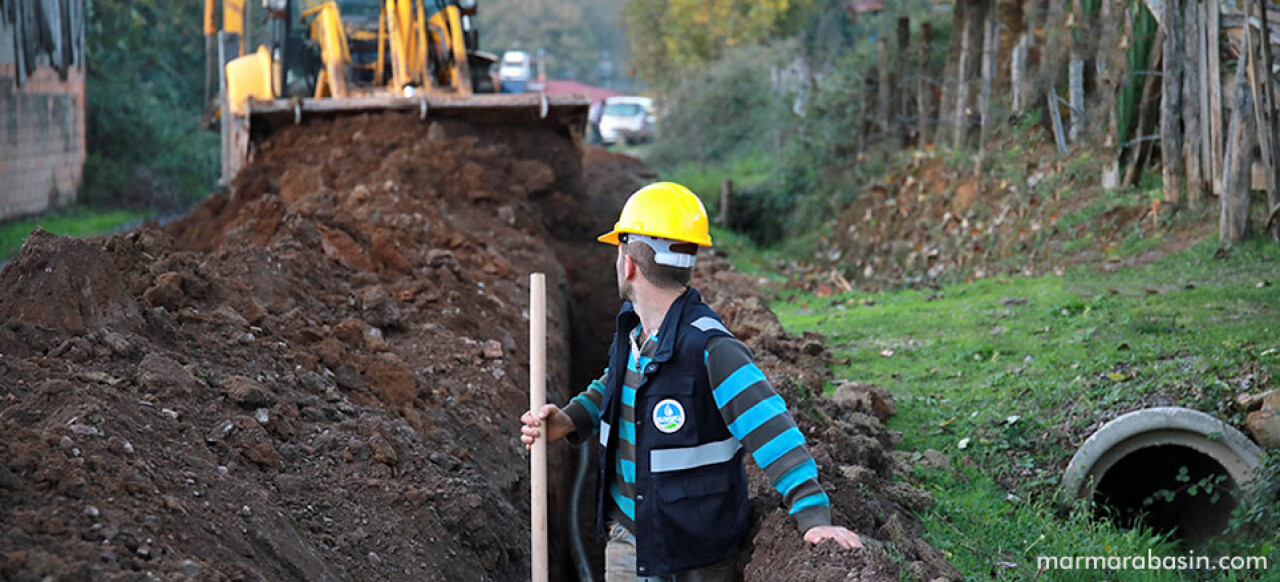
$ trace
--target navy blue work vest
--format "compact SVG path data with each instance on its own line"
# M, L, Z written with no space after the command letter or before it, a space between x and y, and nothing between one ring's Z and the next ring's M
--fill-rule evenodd
M744 450L725 425L714 399L704 362L705 344L714 336L731 336L716 313L703 303L697 290L689 288L671 306L658 332L659 346L637 390L635 405L636 431L636 473L635 530L638 576L665 576L717 562L741 549L749 531L748 484L743 464ZM597 483L597 527L603 536L610 497L606 488L615 475L618 431L623 383L631 346L627 336L641 321L628 301L618 314L601 417L599 468Z

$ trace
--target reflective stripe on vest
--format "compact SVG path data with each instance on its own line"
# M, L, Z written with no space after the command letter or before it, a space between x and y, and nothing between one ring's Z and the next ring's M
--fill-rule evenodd
M713 318L704 316L692 322L691 325L704 332L714 329L727 333L730 333L720 322Z
M742 446L736 438L731 437L724 440L691 447L655 450L650 450L650 473L678 471L730 461Z
M610 433L611 427L609 423L602 420L600 424L600 434L599 443L603 446L607 446Z

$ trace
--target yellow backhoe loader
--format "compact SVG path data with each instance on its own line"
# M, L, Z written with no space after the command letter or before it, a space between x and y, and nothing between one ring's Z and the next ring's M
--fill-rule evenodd
M207 126L220 128L222 136L222 180L227 186L252 154L254 141L284 123L302 124L310 118L398 110L415 111L422 121L455 117L478 123L537 124L581 140L590 103L586 97L537 94L494 94L489 69L495 57L480 51L476 18L478 0L260 0L265 13L264 42L250 52L250 0L205 0ZM217 24L220 3L221 27Z

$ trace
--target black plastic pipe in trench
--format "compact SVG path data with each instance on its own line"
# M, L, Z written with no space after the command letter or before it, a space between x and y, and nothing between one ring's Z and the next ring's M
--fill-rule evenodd
M590 462L590 441L581 444L578 448L578 464L569 507L570 534L571 540L571 552L576 568L579 582L594 582L589 563L586 556L579 525L579 502Z

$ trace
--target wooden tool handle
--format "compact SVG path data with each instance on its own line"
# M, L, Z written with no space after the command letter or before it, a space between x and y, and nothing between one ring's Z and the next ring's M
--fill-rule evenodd
M547 483L546 446L547 425L543 423L540 436L533 442L531 450L531 537L532 582L548 582ZM530 408L536 415L546 403L545 391L546 363L546 281L544 273L532 273L531 279L530 328Z

